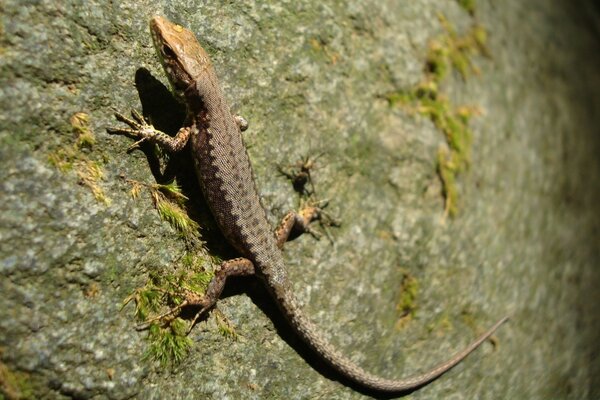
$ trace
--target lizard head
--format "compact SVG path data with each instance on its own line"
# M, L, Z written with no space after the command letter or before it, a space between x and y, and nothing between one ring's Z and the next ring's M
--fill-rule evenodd
M200 45L192 32L159 16L154 16L150 22L150 30L155 47L162 65L174 90L178 96L183 96L185 91L212 68L208 55Z

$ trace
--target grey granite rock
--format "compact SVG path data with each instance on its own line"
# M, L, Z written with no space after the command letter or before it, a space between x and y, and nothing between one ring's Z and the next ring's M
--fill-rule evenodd
M156 79L166 82L152 48L146 21L159 13L192 29L210 53L234 110L249 119L250 129L245 133L259 186L274 225L286 210L297 207L297 195L275 168L309 154L323 153L314 172L317 195L327 199L344 224L331 232L334 242L304 237L287 245L286 256L298 296L328 338L368 370L392 377L423 370L465 344L502 315L510 312L512 319L496 333L496 345L487 344L442 378L406 397L417 399L599 399L600 273L600 143L598 132L600 109L600 12L592 1L479 1L473 17L453 1L197 2L22 1L6 0L0 6L0 382L8 376L20 378L15 388L29 398L140 399L189 398L356 399L366 395L341 384L298 345L259 286L225 297L218 306L241 337L236 342L219 335L213 316L197 325L191 335L195 345L181 366L168 370L143 358L146 332L136 332L132 308L120 309L123 300L146 280L149 270L167 269L184 250L184 243L168 225L160 221L148 195L132 200L122 175L150 183L155 182L143 152L124 153L131 141L106 134L106 127L115 125L111 109L140 108L134 81L138 68L146 68ZM442 31L436 14L442 13L460 30L477 21L488 29L491 58L475 60L482 75L465 81L455 74L445 87L453 102L479 105L485 113L473 121L472 167L458 178L461 206L457 218L444 220L440 181L436 173L437 148L446 141L430 120L389 106L382 96L421 81L428 40ZM48 160L58 149L71 147L75 137L70 118L77 113L86 113L97 142L81 154L101 165L105 178L97 183L111 203L98 201L73 170L60 173ZM415 317L398 327L402 279L407 273L418 281Z

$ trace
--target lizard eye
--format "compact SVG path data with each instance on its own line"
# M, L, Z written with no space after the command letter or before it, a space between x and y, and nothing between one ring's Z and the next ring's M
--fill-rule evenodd
M164 55L170 58L175 58L175 54L173 50L168 46L167 45L163 45L162 50Z

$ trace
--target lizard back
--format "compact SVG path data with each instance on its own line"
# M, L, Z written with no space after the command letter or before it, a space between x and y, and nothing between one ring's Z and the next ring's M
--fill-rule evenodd
M278 267L283 265L283 258L260 200L249 158L243 140L239 126L226 103L211 65L206 71L205 78L198 81L196 88L202 99L201 110L195 124L196 128L190 139L197 176L207 202L221 230L231 244L244 256L252 260L261 274L267 275ZM280 283L285 280L283 276L278 276Z

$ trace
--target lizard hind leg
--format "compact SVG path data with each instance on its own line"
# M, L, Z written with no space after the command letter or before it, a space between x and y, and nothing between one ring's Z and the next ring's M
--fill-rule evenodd
M319 240L322 235L311 227L311 223L316 220L319 220L321 226L324 230L328 238L333 242L327 230L328 226L339 227L341 223L323 210L329 203L325 200L316 202L312 202L297 212L292 211L287 213L275 231L275 234L278 248L282 249L287 241L292 240L304 233L308 233Z
M321 209L314 206L303 208L300 212L291 211L285 215L275 232L278 247L282 250L285 243L302 233L307 232L317 237L319 235L310 227L310 223L320 218L321 213ZM293 232L296 235L292 235ZM297 231L300 234L296 234Z
M215 305L223 290L228 277L237 276L247 276L255 274L254 264L249 259L243 258L236 258L230 260L224 261L215 272L214 276L210 282L204 296L200 296L194 299L186 299L187 305L199 306L200 310L195 315L189 328L188 332L193 328L199 317Z

